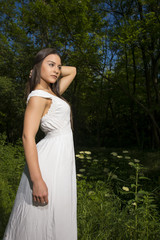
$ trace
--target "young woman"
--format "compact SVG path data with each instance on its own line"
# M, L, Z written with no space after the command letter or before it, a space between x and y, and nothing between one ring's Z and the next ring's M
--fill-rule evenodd
M75 159L72 130L71 127L71 112L69 104L61 96L72 82L76 74L76 67L61 66L61 59L57 51L51 48L47 48L40 51L35 57L35 61L29 81L29 94L27 100L27 105L24 118L24 125L22 137L26 160L26 164L17 193L14 205L4 236L4 240L77 240L77 203L76 182ZM35 138L39 125L46 136L36 145Z

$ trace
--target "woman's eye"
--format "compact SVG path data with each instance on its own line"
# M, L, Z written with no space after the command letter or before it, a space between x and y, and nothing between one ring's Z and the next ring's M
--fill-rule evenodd
M51 63L48 65L53 67L54 65L55 64Z
M61 66L57 67L60 69L58 70L61 70Z

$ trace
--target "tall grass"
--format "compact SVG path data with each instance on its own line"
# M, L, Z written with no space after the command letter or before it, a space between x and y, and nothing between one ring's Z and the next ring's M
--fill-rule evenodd
M139 160L129 155L128 151L122 151L121 153L113 152L109 154L98 149L92 153L89 151L81 151L76 154L77 178L78 202L78 206L77 210L78 216L78 240L154 240L158 240L160 235L160 217L158 207L158 202L156 194L158 187L150 181L148 177L145 176L146 170ZM5 135L0 136L0 210L1 214L0 223L0 239L1 239L10 214L19 182L23 169L25 161L21 141L15 145L9 144L6 143Z
M94 161L94 157L92 158L90 153L90 163L87 167L87 154L84 150L76 155L78 164L85 168L80 168L80 173L78 173L78 219L79 223L78 225L79 239L86 240L115 240L135 240L140 239L151 240L158 240L160 235L160 217L157 206L155 202L155 196L153 193L146 190L146 186L150 180L144 176L145 169L138 159L133 159L127 155L128 151L124 151L125 154L119 155L115 152L111 153L112 157L112 161L116 162L117 158L119 163L115 168L114 171L109 169L110 163L106 158L105 165L103 161ZM99 169L101 169L105 166L100 177L103 181L98 180L99 177L95 178L91 177L90 173L97 172L99 176ZM125 166L126 176L121 174L125 171L120 171L120 166ZM120 176L117 176L119 172Z

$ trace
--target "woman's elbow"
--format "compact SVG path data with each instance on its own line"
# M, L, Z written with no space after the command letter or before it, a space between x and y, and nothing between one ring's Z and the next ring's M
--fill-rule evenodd
M76 77L77 71L76 67L73 67L73 72Z
M27 138L25 134L23 132L22 136L22 140L23 146L25 145L26 141Z
M23 144L24 144L29 141L33 141L36 139L32 136L31 136L28 134L23 133L22 136L22 140Z

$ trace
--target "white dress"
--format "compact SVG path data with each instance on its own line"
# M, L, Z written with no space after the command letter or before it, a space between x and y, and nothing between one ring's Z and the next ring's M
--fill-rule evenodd
M3 240L77 240L77 196L76 181L75 158L73 138L70 122L70 106L63 100L43 90L34 90L29 95L27 101L28 102L30 98L35 96L52 99L51 105L47 114L42 117L40 125L41 129L45 133L45 137L37 144L38 159L43 179L48 187L48 195L49 203L45 206L34 206L32 198L32 186L29 175L28 169L26 164L17 193L14 205L4 236Z

